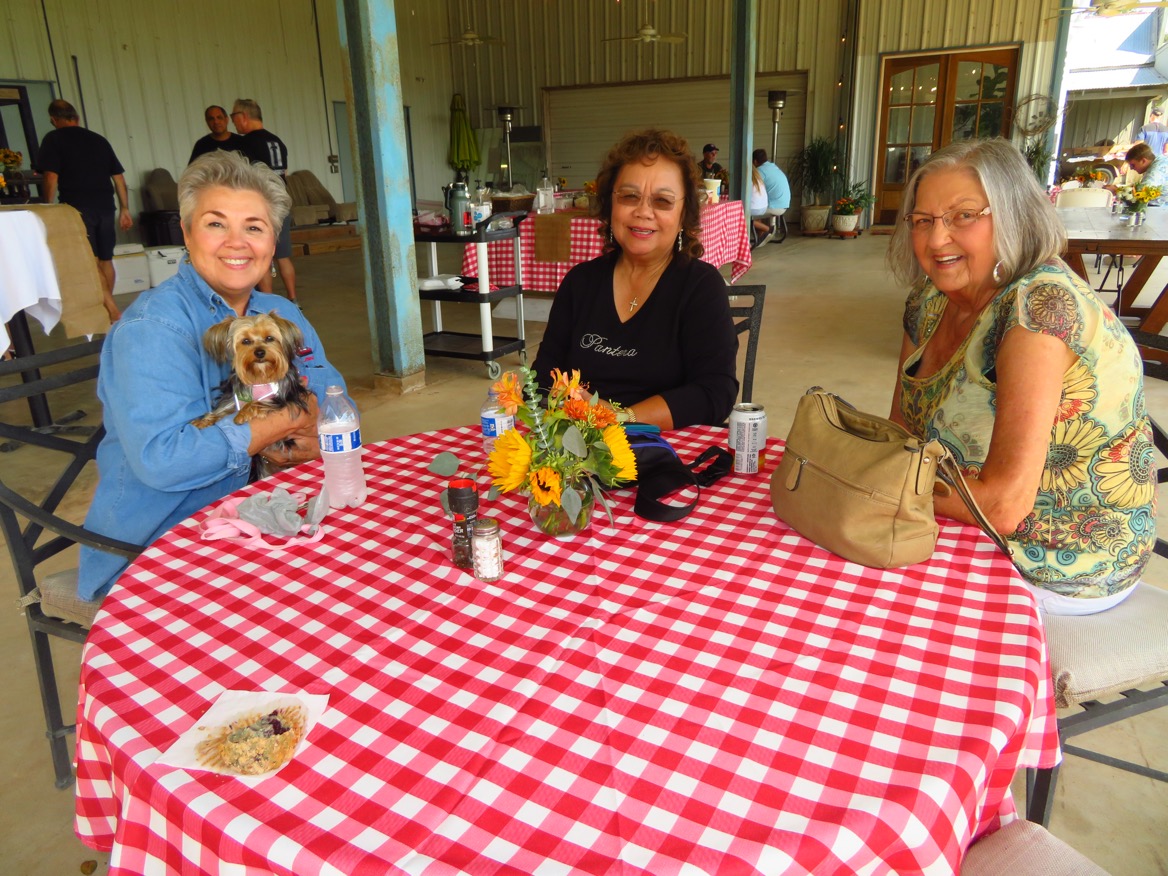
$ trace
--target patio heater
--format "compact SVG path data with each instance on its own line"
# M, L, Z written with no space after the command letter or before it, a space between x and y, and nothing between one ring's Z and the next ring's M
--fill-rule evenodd
M508 192L513 189L513 182L511 152L511 142L512 120L515 108L512 106L501 105L497 107L498 117L503 122L506 159Z
M768 95L768 106L772 112L772 146L769 158L773 162L777 162L777 155L779 128L787 92L779 90L769 90Z

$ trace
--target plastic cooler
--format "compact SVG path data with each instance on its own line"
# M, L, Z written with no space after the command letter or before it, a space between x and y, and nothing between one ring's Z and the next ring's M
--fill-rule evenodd
M143 291L151 287L147 256L141 244L123 244L115 246L113 262L115 273L114 294L119 294Z
M146 248L150 285L153 289L177 273L182 262L186 255L186 247L161 246Z

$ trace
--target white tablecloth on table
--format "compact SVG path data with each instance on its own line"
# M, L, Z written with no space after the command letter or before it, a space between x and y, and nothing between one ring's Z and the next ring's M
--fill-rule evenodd
M23 311L40 322L47 335L57 325L62 313L61 295L53 262L47 243L45 226L37 216L30 212L0 212L0 353L7 349L11 341L5 324L19 312Z

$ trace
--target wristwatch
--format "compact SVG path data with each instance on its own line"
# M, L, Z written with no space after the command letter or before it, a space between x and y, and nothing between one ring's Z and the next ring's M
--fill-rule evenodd
M635 412L630 406L621 410L617 415L617 422L623 424L634 424L638 422Z

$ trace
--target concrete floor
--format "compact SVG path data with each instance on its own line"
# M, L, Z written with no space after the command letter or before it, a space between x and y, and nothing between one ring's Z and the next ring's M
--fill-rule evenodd
M900 321L904 292L891 281L882 261L888 238L868 234L853 241L795 237L755 252L755 265L743 282L767 284L768 293L755 382L755 400L767 406L771 436L785 436L799 395L810 385L823 384L865 410L887 411L901 334ZM427 363L425 388L401 397L374 388L360 252L316 255L297 259L298 293L307 316L321 333L330 357L343 372L362 411L364 436L371 440L474 421L489 384L482 364L433 357ZM99 874L105 872L107 857L89 850L73 836L73 793L54 790L27 633L22 618L12 609L0 613L0 665L5 665L0 740L0 872L11 874L72 874L87 860L97 860ZM1168 875L1168 855L1163 842L1168 815L1168 786L1072 758L1062 770L1051 831L1118 876ZM1167 709L1083 738L1083 742L1168 769L1164 740L1168 738ZM67 715L74 711L80 647L56 642L56 657ZM42 461L28 448L0 458L5 478L35 484L45 479ZM447 325L477 331L477 315L472 307L446 306ZM1168 416L1168 387L1148 387L1153 412ZM1168 581L1168 562L1156 559L1148 578L1162 586ZM454 247L442 246L440 270L456 272ZM14 593L11 569L0 563L0 593ZM93 396L75 399L94 419L100 410ZM528 322L528 340L534 348L543 324ZM68 512L79 520L88 498L83 495ZM513 334L514 322L497 321L496 333ZM502 361L504 368L519 364L513 355ZM1015 782L1015 798L1022 800L1021 785ZM38 338L39 349L55 342ZM422 318L429 328L428 304ZM1165 278L1148 285L1160 289Z

